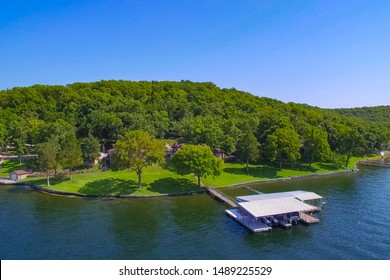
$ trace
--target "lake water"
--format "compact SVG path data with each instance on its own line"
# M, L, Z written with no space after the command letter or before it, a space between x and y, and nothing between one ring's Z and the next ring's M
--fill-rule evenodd
M254 234L224 214L225 205L204 194L184 197L134 200L106 200L71 198L47 195L35 192L23 187L0 186L0 259L390 259L390 169L374 168L363 168L361 172L313 179L297 180L275 183L265 183L252 187L262 192L274 192L296 190L304 190L313 191L323 196L326 203L319 215L320 223L308 226L302 225L294 226L291 230L275 229L271 232ZM224 191L231 196L249 194L247 189L239 188Z

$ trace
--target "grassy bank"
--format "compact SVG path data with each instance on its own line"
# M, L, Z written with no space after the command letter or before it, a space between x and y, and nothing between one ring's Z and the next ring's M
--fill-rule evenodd
M338 167L332 164L326 163L313 163L311 167L306 164L299 164L295 166L284 166L282 170L281 170L276 166L266 164L266 165L258 164L260 165L249 165L249 172L247 173L245 168L245 164L233 163L235 164L225 164L224 171L221 176L214 178L210 177L202 178L202 182L206 185L214 187L220 187L238 184L242 184L259 181L272 179L285 178L296 176L302 176L316 174L321 174L341 171L356 168L357 161L363 159L363 157L353 157L350 161L348 167Z
M142 178L143 187L140 190L137 186L137 176L135 172L127 171L109 171L79 174L74 174L72 181L69 176L64 176L50 179L51 185L49 189L66 192L77 193L87 195L139 195L145 196L149 195L170 194L190 192L199 190L193 175L181 176L171 171L157 166L145 168ZM338 168L331 164L323 163L313 163L311 167L302 164L291 167L286 166L281 170L272 165L250 165L248 175L246 172L244 164L232 163L225 164L224 171L221 175L215 178L202 178L203 184L214 187L220 187L238 184L243 184L257 181L298 176L335 172L355 168L357 161L364 158L353 157L350 161L348 168ZM41 187L46 187L46 178L28 178L23 181L29 182ZM15 166L13 161L12 165L7 165L8 170L20 166Z
M89 173L79 174L74 174L72 181L69 176L64 176L57 178L50 178L51 186L47 188L54 190L90 195L151 195L168 194L181 193L199 190L197 186L195 178L191 175L183 176L177 174L157 166L145 168L142 178L142 189L138 188L137 183L137 174L133 171L109 171ZM27 178L23 182L29 182L41 187L46 187L46 178Z
M31 160L26 160L20 164L19 165L19 160L4 160L1 164L2 168L0 168L0 177L8 177L10 172L12 172L16 170L24 170L28 168L32 165L33 161Z

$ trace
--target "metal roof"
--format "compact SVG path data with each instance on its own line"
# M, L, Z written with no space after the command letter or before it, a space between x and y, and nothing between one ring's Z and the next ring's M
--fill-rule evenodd
M254 195L242 196L235 198L240 202L245 202L270 199L276 198L289 197L295 198L301 201L311 200L318 199L322 199L322 197L317 194L313 192L310 192L298 190L296 191L282 192L276 193L262 194Z
M11 173L13 173L17 175L24 175L31 174L32 172L24 170L16 170L9 173L13 174Z
M317 210L316 206L312 206L302 202L292 197L282 197L278 198L273 198L264 200L264 199L247 202L241 202L237 204L255 217L264 217L278 215L295 212L309 212Z

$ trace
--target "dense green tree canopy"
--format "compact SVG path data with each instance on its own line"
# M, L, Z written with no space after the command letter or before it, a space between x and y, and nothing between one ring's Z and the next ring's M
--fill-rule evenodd
M28 87L19 87L0 91L0 146L5 150L9 145L19 154L27 152L25 144L37 144L45 142L52 137L57 137L60 147L69 133L76 133L78 142L92 134L97 139L102 147L109 149L129 130L142 130L157 138L173 138L183 142L194 144L206 144L212 147L222 148L227 155L236 151L239 138L252 130L262 146L262 159L270 159L269 151L277 130L289 127L299 136L302 157L310 162L308 148L314 140L309 138L316 136L322 139L316 145L326 149L325 136L333 154L346 156L384 148L390 143L390 106L351 109L327 110L302 104L284 103L273 99L259 97L234 89L221 89L211 82L197 83L188 81L174 82L149 82L115 81L111 80L88 83L76 83L64 86L35 85ZM315 152L312 148L312 160L324 160L323 153ZM290 162L300 158L296 155L283 161ZM313 126L318 130L313 134L308 133Z
M82 153L80 144L75 135L76 134L70 134L66 141L63 144L59 152L59 159L60 157L62 167L69 170L70 174L70 178L72 179L72 172L75 167L82 165L83 161L82 160Z
M330 153L330 147L328 141L327 133L319 128L313 126L309 126L305 134L303 146L303 152L304 158L309 162L310 167L313 161L324 161L329 159Z
M237 145L237 153L238 157L242 162L246 163L246 170L248 173L249 167L248 169L249 163L250 161L254 161L258 159L259 157L259 144L254 134L250 131L248 131L248 132L244 134L238 142Z
M210 148L211 147L200 145L193 145L189 144L183 146L172 158L172 162L176 170L181 174L186 174L193 173L197 177L198 183L199 188L200 186L200 180L202 176L206 177L209 176L217 176L221 174L223 167L223 160L219 158L215 157Z
M49 175L50 177L50 171L56 168L57 164L57 156L59 151L59 147L57 139L53 138L52 138L45 142L38 145L37 150L38 157L36 163L38 170L46 174L47 178L47 186L50 186Z
M155 164L159 163L159 164L163 163L165 152L164 148L161 143L152 138L148 133L140 130L132 131L126 132L122 138L118 140L115 146L114 160L116 161L116 165L120 168L131 169L137 173L138 177L138 187L141 188L142 186L141 179L141 175L145 167Z
M273 133L269 135L265 143L265 149L270 160L274 161L279 163L279 167L282 168L282 164L286 162L291 163L295 162L300 159L301 155L299 151L301 146L301 140L299 136L295 130L291 127L283 127L281 128L277 128Z
M94 137L90 134L87 137L83 139L81 147L82 151L82 155L84 162L88 165L92 165L95 160L99 158L100 152L100 148L99 141Z

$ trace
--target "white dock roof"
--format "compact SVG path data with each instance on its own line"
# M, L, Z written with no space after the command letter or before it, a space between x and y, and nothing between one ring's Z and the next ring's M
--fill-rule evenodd
M292 197L300 200L301 201L320 199L322 199L322 197L317 194L313 192L310 192L298 190L298 191L281 192L277 193L262 194L254 195L243 196L237 197L237 201L244 202L254 201L259 200L263 200L277 198L288 197Z
M247 202L241 202L237 204L255 217L264 217L283 214L295 212L308 212L315 211L317 208L302 202L292 197L282 197L278 198L275 198L263 200L264 199Z

